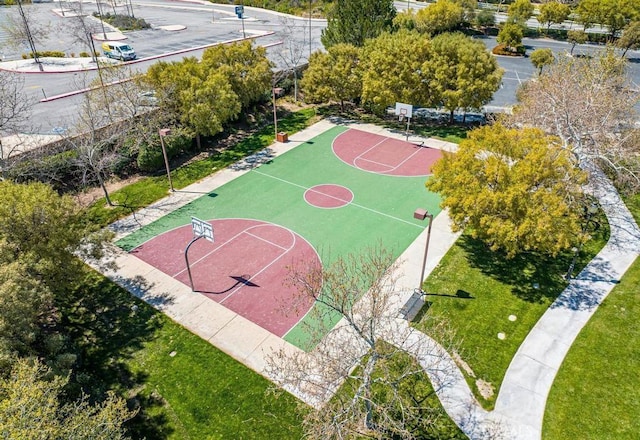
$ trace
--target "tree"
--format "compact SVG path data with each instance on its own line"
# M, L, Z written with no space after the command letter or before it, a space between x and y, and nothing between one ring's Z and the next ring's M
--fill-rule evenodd
M548 48L541 48L533 51L530 56L531 63L538 69L539 76L545 66L553 64L555 60L552 50Z
M91 83L86 93L84 93L80 111L73 131L65 138L76 152L76 163L81 174L82 183L97 182L102 190L109 206L114 206L106 186L107 181L112 172L113 167L121 160L120 148L126 137L129 125L133 122L135 112L128 114L126 105L121 105L115 93L111 95L104 82L104 78L99 73L99 79Z
M582 30L569 30L567 33L567 41L572 45L571 48L570 55L572 55L576 44L583 44L587 41L588 37L586 33Z
M476 17L476 9L478 5L478 1L474 0L453 0L454 2L462 7L464 12L463 15L463 22L470 23L474 21Z
M533 14L534 10L533 6L529 0L516 0L509 5L507 12L507 23L515 23L519 24L523 27L526 22Z
M34 345L37 341L42 339L41 328L43 321L43 316L49 318L53 307L53 296L51 290L41 284L33 277L29 276L28 270L16 261L6 261L9 259L3 259L0 269L0 372L7 372L17 356L28 356L34 354ZM0 247L1 252L4 247Z
M327 14L327 27L322 31L321 42L327 49L333 45L341 43L346 43L359 47L363 46L367 39L374 38L386 31L391 30L396 11L392 0L337 0Z
M495 20L495 13L489 10L483 9L477 14L475 18L475 22L476 26L480 27L485 35L487 34L487 28L495 26L496 21Z
M399 29L414 30L416 27L415 17L415 13L412 8L407 10L398 12L393 21L393 26L395 29Z
M69 196L60 196L48 186L40 183L20 184L5 181L0 183L0 243L2 247L0 258L3 263L18 261L34 277L41 283L57 292L59 288L63 288L77 269L78 259L71 256L75 254L90 260L102 256L102 245L109 233L95 234L95 226L82 223L82 213Z
M24 80L21 75L5 71L0 71L0 176L0 180L4 179L7 161L18 146L20 142L15 142L10 145L8 143L4 144L2 138L10 136L15 137L24 129L26 124L30 117L33 103L29 100L24 92Z
M129 411L124 400L110 393L104 402L94 406L88 404L88 397L83 397L78 401L66 404L61 403L67 379L58 376L48 379L50 372L37 361L20 360L15 365L8 378L0 379L0 430L5 438L20 439L60 439L113 440L126 439L123 424L135 415L135 411Z
M353 101L360 98L362 91L362 74L359 67L360 59L360 49L348 44L338 44L329 48L327 52L316 52L311 55L309 67L305 72L301 84L307 102L318 103L333 101L339 101L343 111L345 101Z
M628 24L624 29L620 38L616 41L616 46L624 50L622 56L624 57L629 49L636 49L640 48L640 21L633 21Z
M309 439L341 439L365 436L369 438L435 438L436 434L452 435L438 431L443 412L432 407L433 392L421 367L409 358L406 350L393 345L400 341L405 341L413 330L408 326L398 326L393 305L397 270L392 253L380 248L375 248L337 260L325 270L318 266L309 268L303 263L293 266L288 281L298 287L301 301L314 300L319 306L314 308L319 323L335 322L336 316L342 319L338 325L321 329L326 336L310 353L281 351L268 360L267 371L285 389L298 389L321 409L305 411L304 428ZM435 368L442 356L433 345L429 348L421 341L411 348L412 353L422 349L432 359Z
M277 56L284 65L287 75L293 74L294 82L294 102L298 100L298 81L299 71L307 49L309 45L308 39L309 29L306 20L303 25L299 27L297 25L298 21L285 16L280 18L283 40L282 50L277 52ZM302 40L295 37L300 34L303 36Z
M253 47L249 40L229 45L218 45L206 49L202 57L202 70L196 74L203 81L208 82L210 76L222 74L231 86L231 92L236 95L243 109L247 109L251 105L262 100L269 90L272 82L272 63L267 59L265 47ZM215 102L215 113L220 114L222 123L234 118L238 115L238 111L234 110L235 106L231 102L223 101ZM228 99L223 96L228 92L221 92L219 99ZM229 106L229 111L225 112L224 106ZM214 130L209 130L214 134L218 132Z
M523 30L522 26L516 23L505 23L499 31L496 42L506 45L509 50L513 52L517 51L517 49L522 43L523 34Z
M17 7L18 14L9 14L3 21L2 27L5 31L8 37L7 42L10 46L22 48L27 43L29 46L34 60L38 65L40 71L43 71L43 68L36 45L36 43L41 43L43 39L47 37L48 29L44 26L37 25L37 20L34 19L29 9L23 7L21 0L17 0L18 9Z
M584 25L585 29L595 23L597 23L607 27L609 31L609 38L614 39L621 30L631 21L637 20L640 16L640 0L580 0L575 11L579 18L579 22Z
M554 1L540 5L539 12L537 19L542 25L546 24L547 32L550 28L551 24L561 24L568 19L572 9L567 5Z
M75 41L86 46L87 53L90 53L94 62L98 62L94 38L93 40L93 35L99 33L101 29L100 22L83 12L81 2L76 4L68 5L72 12L70 15L70 25L68 29L69 34L73 37Z
M214 135L223 130L223 124L237 117L241 109L241 100L235 92L229 78L231 69L226 65L214 63L217 52L213 52L200 64L196 58L185 58L182 62L162 63L157 63L150 67L147 72L146 81L150 83L156 91L159 101L159 106L164 109L177 120L187 126L195 135L200 147L200 135ZM246 100L257 91L244 88L256 83L257 78L247 72L244 78L239 78L233 81ZM263 95L265 89L259 89Z
M636 151L628 142L636 130L635 122L637 117L635 109L640 93L632 87L626 72L626 59L615 56L612 50L593 58L577 58L561 57L541 76L534 81L527 82L518 94L518 103L509 122L516 125L534 126L560 139L562 147L573 153L580 162L596 160L610 171L610 175L625 174L638 182Z
M36 355L47 358L50 354L54 359L60 352L53 352L55 344L49 344L58 337L54 327L59 318L56 303L68 294L68 287L83 264L74 255L97 259L102 255L102 244L109 236L107 232L95 234L92 226L83 224L80 210L69 196L60 196L48 186L40 183L18 184L4 180L0 185L0 303L0 368L6 373L6 367L16 356L29 356ZM70 368L55 361L57 368ZM76 359L71 355L71 363Z
M494 250L503 250L509 258L521 252L534 251L555 255L573 245L581 230L578 206L581 200L580 186L584 181L584 173L577 168L570 152L563 148L558 139L544 134L542 130L534 128L510 129L498 124L483 127L470 132L454 154L447 154L433 166L433 176L426 184L429 190L437 192L443 197L441 206L449 209L454 231L467 230L473 237L482 239Z
M502 72L495 59L487 50L483 43L459 33L450 34L446 33L433 38L429 66L433 76L430 87L439 98L438 106L442 106L450 112L450 123L453 122L454 111L458 109L479 109L491 100L494 92L500 87Z
M363 74L362 85L362 102L376 113L382 114L387 107L399 102L411 103L430 106L435 100L433 91L429 87L433 78L433 74L429 66L431 45L428 37L415 31L401 30L395 33L385 33L374 39L368 41L364 48L361 60Z
M460 26L464 17L464 10L462 6L450 0L437 0L435 3L425 8L420 9L416 14L415 21L415 26L418 31L432 35L453 30Z

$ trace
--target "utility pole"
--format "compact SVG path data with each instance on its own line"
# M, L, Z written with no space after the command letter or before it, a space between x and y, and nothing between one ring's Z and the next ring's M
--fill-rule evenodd
M107 38L106 33L104 25L103 16L102 10L100 4L100 0L96 0L96 3L98 10L100 21L103 33L103 38L106 42Z
M31 33L29 26L28 21L23 9L21 0L18 0L19 13L23 21L26 35L33 55L34 60L37 64L41 72L44 71L41 60L40 60L35 46L35 42Z

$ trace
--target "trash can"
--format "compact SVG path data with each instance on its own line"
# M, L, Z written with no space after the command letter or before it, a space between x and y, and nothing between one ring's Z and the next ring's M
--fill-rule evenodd
M288 134L285 132L278 132L276 138L277 141L283 143L288 142Z

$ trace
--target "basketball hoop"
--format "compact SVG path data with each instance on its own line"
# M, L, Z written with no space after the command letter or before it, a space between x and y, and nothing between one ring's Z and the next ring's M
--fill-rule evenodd
M196 292L194 285L189 262L188 253L190 247L199 239L204 238L209 241L213 243L214 241L214 235L213 226L208 222L199 219L195 217L192 217L191 221L193 233L194 237L193 238L186 247L184 253L186 266L192 291L192 292Z
M399 122L403 122L404 120L404 115L400 115L399 118Z

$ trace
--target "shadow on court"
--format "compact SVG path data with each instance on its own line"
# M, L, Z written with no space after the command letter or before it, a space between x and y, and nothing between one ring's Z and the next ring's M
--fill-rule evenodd
M216 294L214 295L224 294L232 290L241 285L244 285L248 287L260 287L259 285L254 283L249 280L252 277L249 275L243 275L241 276L230 276L231 280L232 279L236 281L229 287L223 290L219 291L208 291L196 289L195 292L207 294Z

